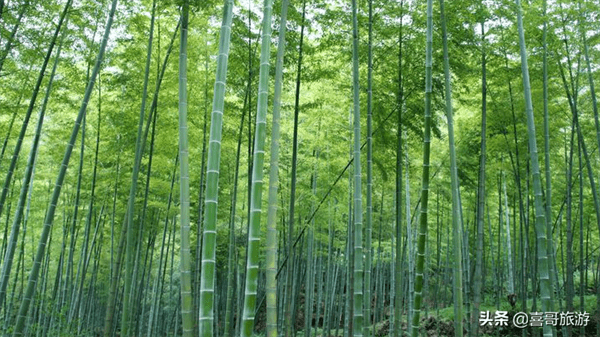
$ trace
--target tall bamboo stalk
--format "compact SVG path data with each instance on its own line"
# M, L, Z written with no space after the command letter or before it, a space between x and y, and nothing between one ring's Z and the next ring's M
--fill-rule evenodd
M480 25L482 31L481 42L481 55L482 81L481 90L482 102L481 113L482 117L481 122L481 136L480 159L478 182L476 218L477 216L476 260L474 278L473 310L471 314L471 319L472 335L478 335L479 331L479 327L478 320L482 294L482 284L486 281L483 277L483 249L485 197L486 193L485 185L486 175L486 145L487 105L486 59L485 42L485 19L482 14ZM482 8L484 3L480 3L480 11Z
M211 120L207 166L205 202L205 213L203 235L200 295L199 321L200 336L205 337L213 337L215 277L216 273L215 263L216 259L216 229L218 198L218 187L221 146L227 66L230 42L233 0L225 0L223 11L223 19L220 33L219 50L213 100L213 110L211 114Z
M8 140L10 139L10 135L12 131L14 123L18 114L18 108L20 104L22 97L22 93L17 101L17 102L15 111L14 111L9 123L8 130L5 135L1 150L0 151L0 169L2 168L2 164L5 152L6 149L8 144ZM26 86L27 82L26 80L23 86Z
M546 201L545 205L546 217L547 245L547 253L550 260L549 267L549 274L554 276L556 272L554 265L555 258L554 253L552 219L552 185L550 163L550 140L548 102L548 85L547 46L547 27L548 23L547 6L547 1L543 0L543 14L544 18L542 43L543 45L543 92L544 130L544 151L545 173L545 193ZM558 289L558 285L551 277L552 291Z
M363 333L365 337L369 337L370 333L371 325L371 285L372 253L372 191L373 187L372 176L372 120L372 72L373 68L372 41L372 27L373 23L372 0L369 0L369 19L368 42L368 68L367 111L367 193L366 191L367 202L365 232L365 261L364 284L364 329Z
M241 336L249 337L253 335L259 267L260 247L260 227L262 198L263 176L266 130L266 118L268 102L271 32L271 22L272 0L264 0L260 66L255 135L252 171L252 182L250 206L250 220L248 228L248 244L246 274Z
M546 312L552 310L552 292L549 272L547 250L547 239L549 235L547 232L545 211L543 206L543 202L537 146L530 85L525 42L521 4L520 0L516 0L518 29L521 59L521 65L523 77L523 82L525 102L525 110L527 118L527 124L531 165L533 180L535 211L535 224L537 243L537 259L540 282L542 305L542 311ZM551 325L544 324L544 337L552 337L554 332Z
M293 283L295 255L294 242L295 236L294 224L296 189L297 155L298 149L298 128L299 106L303 49L306 7L306 0L303 0L303 5L297 68L295 93L294 114L293 139L292 144L292 164L291 173L290 196L288 228L287 257L289 261L287 264L286 276L285 323L285 336L291 336L294 332L294 296Z
M111 28L118 0L113 0L105 28L103 37L93 70L85 91L84 97L71 134L54 188L49 206L47 211L41 236L28 282L27 289L19 310L17 321L13 335L16 337L23 335L28 311L36 286L41 262L45 255L45 251L49 234L54 220L54 215L56 207L74 144L94 86L96 78L103 60L104 53Z
M354 233L354 266L352 272L354 277L353 302L353 336L362 336L363 332L363 277L364 271L363 267L362 224L362 193L361 164L360 157L361 153L360 128L359 82L358 35L357 0L352 0L353 41L353 89L354 131L354 152L353 156L354 164L354 192L353 196L354 202L354 225L353 229Z
M571 132L571 142L569 148L569 153L567 165L566 184L566 194L565 199L567 203L566 218L566 280L565 284L566 304L566 310L574 311L573 300L574 295L573 268L573 253L572 248L573 244L572 221L572 190L571 186L573 169L574 131L574 127ZM571 336L572 331L572 327L568 326L566 329L566 336ZM581 156L579 162L581 167ZM581 172L579 174L581 178ZM579 155L581 154L579 150Z
M463 300L462 261L462 234L461 225L462 221L461 216L460 190L457 171L456 154L454 136L451 82L449 66L449 61L447 37L446 22L444 10L444 0L439 0L442 31L443 46L444 64L445 90L448 137L450 156L450 168L452 195L453 260L453 278L454 320L454 332L455 336L463 336Z
M200 178L198 198L198 208L196 254L194 287L196 294L199 294L200 288L201 262L202 238L202 229L204 213L204 208L203 198L205 191L205 169L207 137L208 113L208 91L209 87L208 74L208 65L209 59L208 50L207 48L205 58L205 74L204 97L204 108L203 129L202 133L203 137L202 148L201 174ZM199 296L194 296L194 307L197 311L199 307Z
M163 268L163 256L164 256L165 262L168 256L168 250L169 244L164 245L167 237L168 220L169 218L168 214L171 206L177 166L179 162L179 153L177 153L174 168L171 174L171 180L167 205L167 209L163 231L162 243L159 258L158 268L153 287L151 306L149 314L147 336L153 336L154 322L156 319L158 310L157 310L159 299L158 297L159 287L162 287L162 275L164 275L166 268L166 262ZM163 255L165 251L165 245L167 248L166 256ZM169 232L169 241L170 239L170 230ZM161 295L162 291L160 291Z
M244 128L244 122L247 110L242 108L242 113L238 135L233 187L231 200L229 226L228 260L228 266L227 268L228 274L226 298L226 304L224 328L224 334L230 337L233 333L232 319L233 313L233 300L235 288L234 284L234 280L237 275L236 268L235 237L235 227L237 196L237 191L238 189L241 147Z
M277 282L276 278L277 272L277 230L276 226L277 206L277 195L279 183L278 169L280 130L280 126L279 121L280 117L281 97L283 77L283 64L285 48L285 40L288 4L289 0L283 0L281 5L280 22L277 54L276 59L274 93L273 104L271 138L268 200L267 223L267 234L266 243L267 247L266 260L267 324L267 337L277 337Z
M33 172L35 168L35 164L40 137L47 105L49 99L56 70L60 57L63 39L66 34L63 34L60 41L44 99L42 106L39 113L36 129L26 168L15 214L13 218L13 223L11 229L10 236L7 241L8 245L3 260L1 277L0 282L0 308L2 308L5 297L15 250L18 237L25 204L27 197L33 178Z
M577 86L574 82L572 74L571 79L573 90L569 91L562 65L559 61L559 67L561 76L573 117L573 123L576 131L578 142L581 146L581 150L584 156L586 169L593 199L594 208L597 220L598 229L600 230L600 198L598 197L597 188L586 144L584 139L579 121L577 103ZM600 327L596 332L600 335ZM579 173L583 175L583 170ZM596 299L600 302L600 297Z
M414 313L412 319L411 333L412 337L417 337L419 334L419 324L422 298L425 246L427 234L428 221L427 223L428 207L429 181L431 130L431 107L432 85L432 53L433 25L433 0L427 0L427 25L426 48L426 57L425 66L426 70L425 87L425 106L424 129L423 152L423 161L420 221L418 236L417 258L416 262L415 271L414 306Z
M508 290L509 296L514 296L515 294L514 278L513 269L513 262L511 242L510 225L510 218L508 206L508 199L506 189L506 181L504 176L504 172L502 172L502 185L504 200L504 204L506 223L506 246L507 256L508 278Z
M111 276L109 293L106 308L104 332L105 337L107 337L111 334L115 310L117 291L117 287L119 280L124 251L124 247L127 240L127 226L122 226L121 234L116 251L117 255L115 259L113 259L113 250L111 247ZM180 27L181 21L179 21L174 31L172 36L157 79L155 87L154 96L150 110L150 118L157 107L159 91L173 45L178 31ZM149 124L148 123L141 141L140 149L142 153L144 148ZM114 235L111 235L111 240L114 239ZM112 222L114 223L114 218Z
M96 145L94 157L94 163L92 177L90 201L89 200L88 210L85 222L85 226L84 241L81 255L79 263L76 282L80 284L74 288L73 302L70 308L68 322L72 324L74 316L79 312L85 277L87 272L88 262L91 257L88 253L89 242L89 238L92 222L92 215L94 208L95 193L97 173L98 159L100 138L101 112L101 91L100 74L98 74L98 117L97 122ZM84 119L84 124L82 127L82 141L85 137L85 117ZM83 317L80 318L78 326L80 328L83 321Z
M17 32L22 22L22 20L26 10L30 4L27 0L20 8L18 16L17 21L13 27L9 36L5 44L5 46L0 56L0 72L2 69L5 61L12 47ZM1 16L2 10L0 6L0 14ZM60 28L60 22L59 25Z
M591 98L592 100L592 108L594 116L594 120L596 131L596 138L598 146L600 146L600 123L598 115L597 99L596 95L594 82L588 47L588 40L586 36L586 32L583 26L585 21L584 13L581 9L581 0L578 4L580 8L580 17L579 24L580 34L583 41L585 61L586 61L586 67ZM598 211L598 197L595 191L595 186L591 186L594 194L594 200L596 209L597 217L599 216ZM600 308L600 286L597 286L596 303L598 308ZM597 336L600 336L600 325L596 331ZM597 219L599 229L600 231L600 219ZM588 172L589 170L589 162L586 158L588 165ZM593 179L590 174L590 180L593 180Z
M181 304L182 325L183 329L183 336L190 337L194 337L194 328L193 305L191 286L191 273L190 234L190 222L189 213L190 209L189 188L189 169L188 146L187 105L187 42L189 7L189 0L184 0L183 7L181 13L181 26L179 62L179 146L180 168L180 202L181 250L180 254Z
M22 144L28 125L32 113L35 106L35 102L45 74L45 71L50 60L52 52L57 40L58 35L64 22L69 9L72 3L72 0L68 0L64 7L55 30L49 44L48 49L39 72L36 83L34 87L28 108L25 114L21 129L14 149L13 154L0 195L0 215L1 217L6 200L14 172L16 167Z
M403 151L402 136L403 131L402 122L402 115L404 103L402 79L403 79L402 64L403 40L403 32L404 0L400 0L400 23L398 41L398 80L397 109L397 138L396 151L395 204L396 217L395 218L395 227L396 242L402 242L402 155ZM401 293L403 277L402 276L402 244L396 244L395 250L394 269L394 274L395 282L392 282L394 304L393 321L392 329L394 337L400 337L402 333L400 329L402 317L402 299Z
M146 138L142 136L146 105L146 101L151 57L154 27L154 21L155 5L154 3L152 11L146 57L144 80L141 105L138 123L135 153L134 164L125 221L124 221L122 233L126 233L127 245L126 244L125 283L121 324L121 333L125 336L129 336L129 329L131 325L130 318L131 312L134 305L132 295L131 297L133 283L135 250L136 236L136 230L133 226L134 222L135 200L144 142Z

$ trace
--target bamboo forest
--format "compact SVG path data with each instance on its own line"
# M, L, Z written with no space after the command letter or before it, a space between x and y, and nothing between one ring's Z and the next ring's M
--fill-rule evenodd
M512 336L600 336L600 127L595 86L600 80L600 3L596 0L92 0L0 0L0 336L82 336L287 337Z

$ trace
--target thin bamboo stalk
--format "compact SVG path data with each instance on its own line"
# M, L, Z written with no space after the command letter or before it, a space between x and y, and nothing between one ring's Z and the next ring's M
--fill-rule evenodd
M20 307L16 326L13 334L15 337L23 335L28 311L36 286L41 262L44 257L49 233L53 223L56 206L70 158L74 142L76 138L92 92L98 72L102 63L107 42L110 32L118 0L113 0L105 28L104 34L96 60L92 75L87 85L80 109L68 144L65 153L45 219L41 236L35 257L34 263L30 274L26 292Z

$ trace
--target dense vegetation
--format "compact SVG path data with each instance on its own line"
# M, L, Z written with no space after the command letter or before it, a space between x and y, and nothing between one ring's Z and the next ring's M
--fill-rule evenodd
M156 0L0 0L0 336L354 336L487 335L600 336L600 127L595 89L600 63L600 7L596 1L498 0L435 1L431 0L272 1ZM517 313L589 312L588 326L566 325L519 328L480 325L481 311Z

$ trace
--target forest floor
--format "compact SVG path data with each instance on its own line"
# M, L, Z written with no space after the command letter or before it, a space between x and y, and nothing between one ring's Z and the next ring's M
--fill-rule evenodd
M504 327L492 326L487 326L481 327L477 337L490 336L520 336L542 336L542 327L534 327L518 328L509 323L509 326ZM430 316L421 320L421 332L420 336L432 337L443 336L455 336L454 329L454 322L438 319L434 316ZM599 316L594 319L590 316L590 320L586 327L572 327L571 336L596 336ZM375 337L389 336L389 321L387 320L376 325ZM557 335L561 337L561 327L557 327ZM405 323L401 330L407 331ZM467 332L465 328L463 336L467 336ZM511 319L514 312L508 314ZM409 336L406 333L402 336ZM332 335L327 337L334 337Z
M489 311L493 317L496 310L500 310L507 311L509 319L508 326L501 326L488 325L481 327L477 337L508 336L542 336L542 328L528 326L524 328L515 327L512 323L512 319L517 310L511 308L508 303L502 304L497 309L495 304L484 303L480 308L481 311ZM421 332L420 336L425 337L448 336L455 336L454 331L454 314L453 307L449 306L438 310L432 310L424 311L421 320ZM583 336L596 336L597 330L600 326L600 314L596 309L596 295L588 295L584 297L584 307L586 312L589 313L589 321L585 327L572 327L572 336L576 337ZM382 337L390 335L390 326L389 315L384 320L376 324L373 330L373 337ZM312 333L311 336L324 337L344 337L344 327L340 326L337 330L333 329L327 334L322 328L317 328L316 333ZM304 326L303 314L299 310L296 320L296 336L300 337L305 335L303 330ZM404 333L403 336L408 336L405 315L401 329ZM573 301L577 312L580 307L580 297L575 297ZM260 324L257 324L257 330L260 336L264 335L264 329L260 329ZM558 326L556 335L561 336L561 328L566 328ZM527 307L531 308L533 303L529 299ZM558 313L566 311L555 308ZM563 309L566 303L563 299L562 303Z

